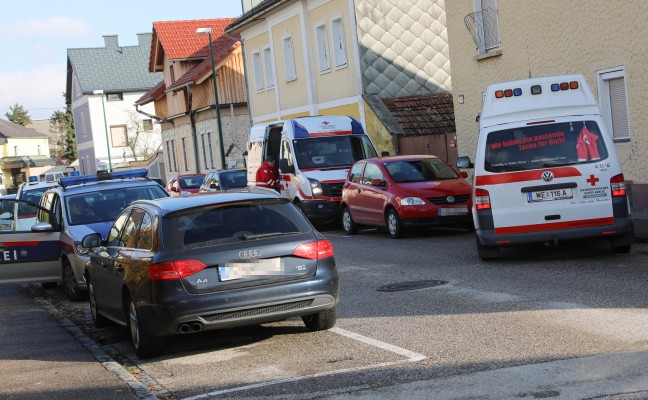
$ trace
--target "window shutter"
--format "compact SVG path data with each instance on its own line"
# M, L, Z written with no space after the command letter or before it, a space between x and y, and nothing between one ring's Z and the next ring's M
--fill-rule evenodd
M487 50L495 48L500 45L497 12L497 0L481 0L481 5L483 25L483 38L486 51Z
M270 48L264 48L263 51L263 55L264 69L266 81L266 88L270 88L274 86L274 75L272 71L272 66L271 53Z
M330 69L330 63L328 57L328 45L326 37L326 29L325 25L321 25L316 28L316 39L317 43L318 59L319 71L325 71Z
M613 133L613 139L628 139L630 136L628 113L626 98L625 81L623 77L608 80L609 85L610 103Z
M256 91L260 91L264 88L261 68L260 61L260 55L258 52L254 52L252 56L253 66L255 81L255 87Z
M336 20L332 21L331 27L333 40L334 58L336 68L347 64L345 47L344 38L344 34L343 27L341 18Z
M283 44L284 58L286 74L286 80L292 80L296 78L296 74L294 62L294 58L292 46L292 42L291 37L283 38Z

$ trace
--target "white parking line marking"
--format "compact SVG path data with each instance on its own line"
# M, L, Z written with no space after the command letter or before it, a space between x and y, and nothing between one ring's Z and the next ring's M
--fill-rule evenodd
M282 379L254 384L228 389L215 391L185 398L181 400L194 400L203 399L215 396L254 389L285 383L293 382L327 376L384 367L413 362L421 361L427 358L426 356L383 342L367 337L339 328L332 328L327 331L329 331L372 346L407 357L407 360L403 360L391 362L374 364L365 366L338 370Z
M417 353L383 342L367 337L361 335L356 333L345 330L340 328L335 327L330 329L329 328L329 332L333 332L352 339L380 348L384 350L399 354L408 358L411 362L420 361L427 358L427 356Z

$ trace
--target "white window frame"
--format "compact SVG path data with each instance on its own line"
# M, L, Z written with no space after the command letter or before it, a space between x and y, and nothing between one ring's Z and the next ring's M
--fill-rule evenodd
M318 64L318 69L320 73L326 73L331 71L330 54L328 43L327 27L325 22L322 22L314 26L315 31L314 35L315 35L316 48Z
M265 84L265 88L268 89L274 88L275 84L274 73L272 62L272 54L271 50L269 46L262 48L263 57L262 58L264 68Z
M615 67L597 71L597 80L599 91L599 102L603 119L609 132L610 132L615 143L622 142L629 142L632 138L632 131L630 123L629 110L629 104L627 94L627 86L624 66ZM610 81L615 80L620 78L623 79L623 93L617 93L616 101L612 101L610 90ZM624 119L619 122L613 121L613 115Z
M331 28L331 40L333 52L334 69L338 69L346 67L348 64L343 21L342 15L331 18L330 22Z
M292 41L292 37L290 34L286 34L282 40L282 44L284 59L285 66L286 82L292 81L297 79L296 66L295 67L294 50Z
M486 54L500 49L501 41L499 31L499 21L498 14L494 29L496 29L497 33L496 35L497 43L496 45L488 46L486 44L486 34L485 36L486 28L484 25L483 12L483 1L491 1L495 5L494 9L497 11L498 9L497 4L497 0L473 0L475 12L482 13L482 24L477 24L478 34L482 41L483 45L478 45L478 54Z
M252 53L252 62L253 72L255 83L255 89L257 93L264 90L264 84L262 71L261 66L261 57L260 52L257 50Z

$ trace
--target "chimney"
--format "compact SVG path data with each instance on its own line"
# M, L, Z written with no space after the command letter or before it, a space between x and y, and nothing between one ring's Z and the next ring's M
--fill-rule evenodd
M139 47L143 47L150 48L152 39L152 33L150 32L145 32L143 33L139 33L137 34Z
M113 48L115 49L119 47L118 40L118 35L114 34L115 35L103 35L105 46L107 48Z

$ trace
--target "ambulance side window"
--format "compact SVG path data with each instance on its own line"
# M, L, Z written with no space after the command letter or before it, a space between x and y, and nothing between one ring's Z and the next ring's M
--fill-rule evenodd
M293 166L294 164L293 157L290 145L290 142L286 140L283 140L281 146L281 154L280 158L285 159L286 159L289 166Z

